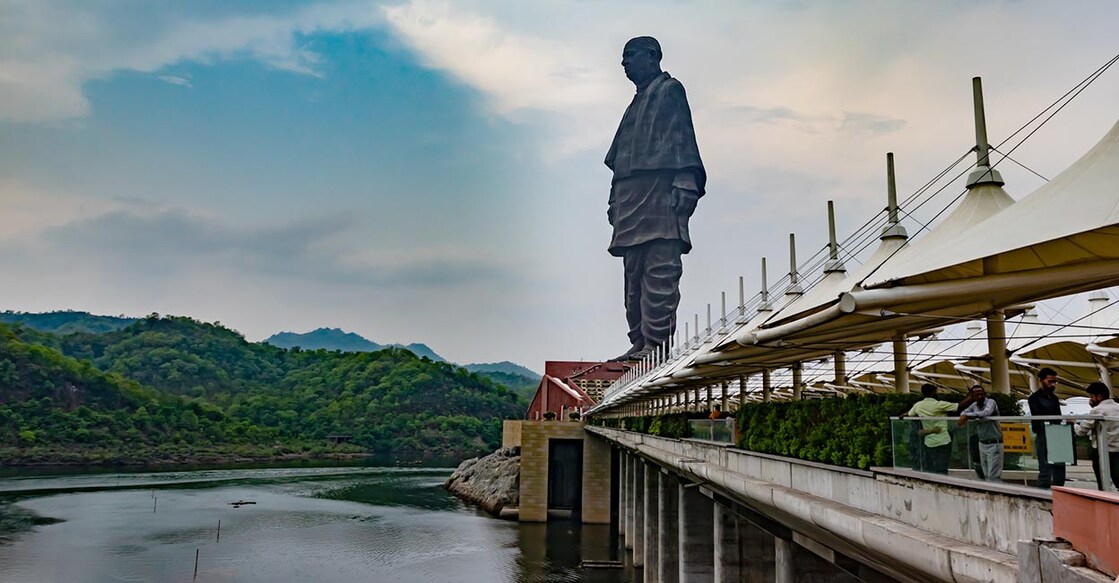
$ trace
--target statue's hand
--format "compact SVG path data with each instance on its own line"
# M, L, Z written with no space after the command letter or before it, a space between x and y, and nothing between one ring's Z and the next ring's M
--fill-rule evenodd
M671 193L673 210L679 215L686 217L691 217L696 208L699 196L698 193L688 190L678 188L674 188Z

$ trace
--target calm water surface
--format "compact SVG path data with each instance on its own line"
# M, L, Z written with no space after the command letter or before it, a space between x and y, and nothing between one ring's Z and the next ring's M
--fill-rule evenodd
M451 470L372 468L227 469L142 473L0 477L0 504L7 499L17 509L63 521L41 526L0 543L0 583L201 582L452 582L475 583L524 582L586 582L619 583L632 581L632 570L582 570L581 559L617 560L618 554L608 528L560 522L532 525L495 520L464 505L440 488ZM241 500L257 502L237 509L228 503ZM196 549L199 556L197 580L193 576Z

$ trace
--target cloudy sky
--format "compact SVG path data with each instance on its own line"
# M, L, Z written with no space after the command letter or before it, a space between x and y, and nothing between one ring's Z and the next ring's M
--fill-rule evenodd
M256 341L278 331L337 326L380 342L423 342L457 362L512 360L540 370L544 359L606 358L626 349L620 261L609 256L605 203L611 174L600 162L633 89L617 64L626 38L649 34L661 39L665 68L686 85L710 179L691 228L696 249L685 259L682 318L703 310L725 290L736 301L738 275L756 292L759 257L770 257L771 281L787 269L787 235L796 232L802 259L826 244L825 201L836 200L840 236L851 233L885 204L884 154L896 152L900 194L912 193L972 145L971 76L983 76L991 138L996 144L1119 52L1115 31L1119 8L1114 2L658 1L295 1L0 0L0 309L32 311L76 309L105 314L179 314L220 322ZM1051 178L1100 138L1119 115L1119 70L1104 75L1014 153L1014 159ZM1010 195L1020 199L1043 180L1009 163L1001 165ZM963 186L958 180L946 190L945 205Z

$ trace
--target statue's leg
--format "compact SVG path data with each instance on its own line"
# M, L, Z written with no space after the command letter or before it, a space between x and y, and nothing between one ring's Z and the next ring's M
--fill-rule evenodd
M647 349L663 345L670 340L675 332L676 322L676 314L680 299L679 282L682 275L682 246L679 240L655 240L644 245L646 249L642 282L641 310L642 314L641 329Z
M629 328L628 337L632 346L630 352L635 352L644 347L645 341L642 331L642 308L643 282L645 267L645 257L648 244L627 248L623 257L624 267L624 296L626 316Z

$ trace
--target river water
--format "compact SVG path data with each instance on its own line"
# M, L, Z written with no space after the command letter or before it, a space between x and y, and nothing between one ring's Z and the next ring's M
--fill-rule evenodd
M617 560L619 555L608 527L558 522L527 524L497 520L468 507L440 488L450 469L334 468L217 469L150 473L80 473L64 475L11 475L0 478L0 514L32 513L61 522L40 525L22 533L0 537L0 583L239 582L363 582L452 582L475 583L526 582L629 582L634 577L630 569L582 569L581 560ZM234 508L235 501L256 502ZM199 570L194 578L196 550Z

